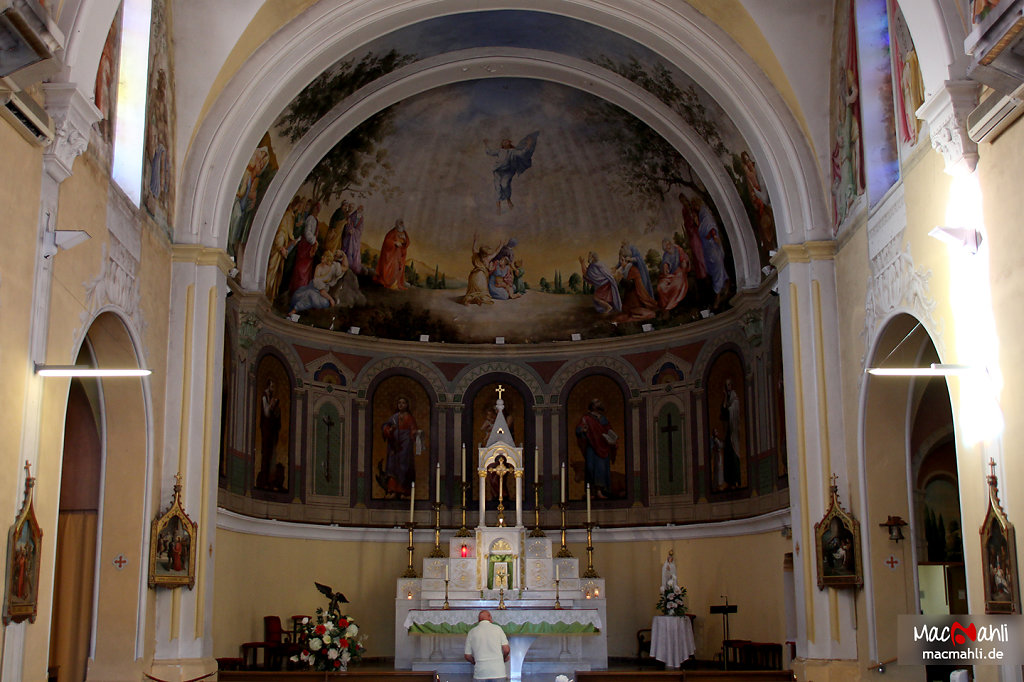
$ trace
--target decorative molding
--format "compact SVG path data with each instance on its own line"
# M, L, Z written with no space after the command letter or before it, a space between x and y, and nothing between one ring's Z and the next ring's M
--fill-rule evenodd
M56 136L44 153L44 169L58 184L71 175L74 161L87 148L92 125L103 117L101 113L78 89L74 83L43 83L46 100L46 111L54 120Z
M801 243L781 245L775 255L770 259L771 263L776 269L781 271L790 263L808 263L814 260L833 260L837 250L837 244L835 240L815 240Z
M453 389L454 393L464 395L472 383L479 378L488 374L503 373L511 375L521 380L529 389L534 397L541 395L543 390L539 378L533 370L520 364L504 361L496 361L468 367L457 379Z
M617 374L627 385L630 390L640 390L645 387L639 383L641 379L635 368L618 357L593 355L579 359L574 362L569 362L559 368L548 384L549 387L555 387L560 390L564 388L569 379L583 370L595 367L605 368Z
M936 305L936 300L930 297L929 285L932 272L928 269L916 269L911 254L911 244L907 243L903 251L897 252L893 258L886 260L869 278L865 306L866 310L864 336L866 340L872 339L877 331L879 324L891 314L899 309L906 309L928 325L930 329L937 329L933 315ZM941 337L933 333L932 338L937 348L941 350ZM887 249L880 252L878 258L882 257L891 251ZM890 248L895 249L895 243Z
M119 309L129 319L134 323L136 329L140 332L145 328L140 306L140 288L138 284L139 258L113 233L109 234L109 243L102 246L102 264L99 273L92 279L83 283L86 292L85 308L79 317L84 325L103 308L112 307Z
M179 263L192 263L199 266L215 266L226 275L235 267L233 261L224 249L214 248L197 244L173 244L172 249L172 262Z
M688 540L734 537L781 531L786 527L792 527L791 511L787 508L744 519L678 525L670 524L659 526L604 528L596 526L592 534L593 544L644 541ZM387 528L346 527L282 521L250 517L218 507L216 523L218 529L247 534L299 540L311 540L357 542L386 542L407 544L409 531L401 527ZM414 543L433 543L433 528L422 528L414 531ZM581 543L588 539L585 529L567 529L567 541ZM441 542L447 542L443 537L455 530L443 530Z
M944 156L946 173L952 173L960 169L972 172L976 169L979 156L977 143L970 139L967 128L968 116L978 103L981 85L975 81L965 80L945 81L944 88L938 91L917 110L916 115L928 124L932 146Z

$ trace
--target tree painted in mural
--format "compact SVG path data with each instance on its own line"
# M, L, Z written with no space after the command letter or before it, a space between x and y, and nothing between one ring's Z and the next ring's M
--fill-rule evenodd
M347 192L356 197L365 197L379 192L389 196L394 191L389 182L391 168L388 158L388 151L381 143L392 129L393 109L388 108L369 118L344 137L320 161L306 180L311 184L312 200L325 204L335 197ZM359 61L345 60L316 78L294 99L277 125L280 132L293 144L302 138L314 124L325 116L340 102L364 86L412 61L414 57L391 50L382 55L367 53Z

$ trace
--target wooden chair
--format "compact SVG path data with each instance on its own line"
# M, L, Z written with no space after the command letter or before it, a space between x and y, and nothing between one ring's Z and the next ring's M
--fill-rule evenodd
M641 664L644 660L644 654L646 654L646 658L650 659L650 653L652 637L652 628L644 628L638 630L636 633L637 645L637 662Z

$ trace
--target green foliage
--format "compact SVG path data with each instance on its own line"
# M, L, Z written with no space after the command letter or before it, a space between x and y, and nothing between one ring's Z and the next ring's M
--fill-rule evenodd
M581 292L583 282L582 277L579 273L573 273L569 278L568 282L568 286L571 293L576 294Z
M369 117L337 143L318 163L307 180L313 183L312 193L314 200L327 203L334 196L347 192L357 197L365 197L379 192L390 197L395 193L389 182L392 168L387 158L387 150L379 144L392 130L393 110L389 108ZM325 116L343 99L374 80L412 61L414 57L392 50L383 55L367 54L358 62L346 60L317 77L292 101L278 127L283 135L294 143L303 137L315 123Z
M551 293L551 285L549 281L545 277L541 277L539 281L540 292Z
M666 195L674 189L684 187L704 197L707 204L712 205L711 198L696 174L679 152L660 135L633 115L614 105L601 101L586 112L593 129L593 139L609 142L618 149L620 158L618 173L631 195L640 202L652 207L663 201ZM717 131L717 124L710 118L693 85L683 91L677 86L667 68L659 63L649 72L635 57L622 64L603 57L593 60L596 64L615 72L642 87L682 116L691 127L721 156L728 153Z

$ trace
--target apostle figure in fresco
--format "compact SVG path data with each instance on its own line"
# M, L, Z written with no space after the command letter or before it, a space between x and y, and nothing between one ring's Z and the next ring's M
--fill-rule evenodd
M686 296L688 289L688 276L690 269L690 259L682 248L671 239L666 238L662 240L663 253L657 287L658 303L662 310L669 311L676 307Z
M593 298L594 306L597 312L604 313L622 310L622 301L619 293L617 281L611 271L599 261L595 252L589 251L586 258L580 255L579 260L584 280L593 287Z
M289 299L300 288L308 284L313 279L314 260L318 245L318 237L319 222L318 217L320 209L320 203L308 199L309 211L303 223L303 234L296 248L296 256L289 286Z
M694 197L691 203L692 208L697 217L699 234L703 250L706 268L710 278L715 297L711 306L714 310L721 304L728 294L729 277L725 265L725 255L720 233L720 229L712 212L700 197Z
M360 205L350 212L342 234L342 248L347 258L349 267L357 275L362 272L362 234L364 226L364 220L363 215L364 207Z
M514 148L511 139L506 138L502 140L498 149L487 148L485 153L496 158L493 169L494 184L496 193L497 213L501 213L501 202L506 201L510 210L513 206L511 199L511 183L513 178L532 166L532 156L536 147L539 131L534 131L522 139ZM485 147L489 144L484 140Z
M382 436L387 445L384 466L384 474L382 484L385 488L386 497L391 498L410 495L415 477L415 456L421 454L423 449L423 434L410 410L409 399L403 395L396 399L395 412L382 425Z
M301 198L296 195L283 214L273 241L268 261L265 292L269 301L273 304L281 287L285 264L289 251L294 247L298 240L292 237L295 224L295 211L302 202Z
M622 310L615 320L623 322L651 319L656 315L657 305L645 259L636 246L623 242L619 251L619 263L615 272L621 283L621 298Z
M410 240L402 219L397 219L393 228L386 233L381 248L374 281L384 287L396 290L403 290L408 288L405 276L406 258Z
M610 495L610 467L616 456L618 436L612 429L601 400L594 397L588 404L587 411L581 417L575 428L577 443L585 460L585 482L589 484L594 497L598 499L608 499Z

